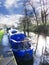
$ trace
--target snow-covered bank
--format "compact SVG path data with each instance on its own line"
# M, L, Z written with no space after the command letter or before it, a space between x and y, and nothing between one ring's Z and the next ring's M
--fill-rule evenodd
M46 37L43 35L39 35L39 38L38 35L30 32L31 39L33 50L35 51L37 43L38 43L38 46L36 52L36 57L34 57L34 64L32 65L39 65L41 61L41 58L44 62L44 60L48 62L49 64L49 58L45 57L47 58L43 59L42 58L41 56L44 56L42 54L46 53L45 52L45 47L46 49L46 50L49 54L49 37L47 35ZM37 40L38 40L38 41L37 42ZM47 59L48 59L48 60L47 61Z
M39 35L39 36L38 38L38 34L35 34L30 32L30 34L28 35L30 35L33 48L34 48L34 45L36 47L37 42L38 44L38 46L37 51L39 55L38 56L40 55L41 57L42 53L42 48L44 53L45 47L45 45L48 50L49 46L49 37L47 35L46 37L43 35ZM36 54L37 54L37 53L36 52Z

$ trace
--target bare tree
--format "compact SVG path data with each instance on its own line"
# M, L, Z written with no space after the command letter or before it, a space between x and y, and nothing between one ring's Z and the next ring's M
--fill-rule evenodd
M30 6L31 5L33 12L34 16L35 14L35 18L37 25L38 28L38 16L36 10L37 9L33 6L34 5L29 2Z
M43 25L46 25L47 21L47 17L49 13L47 13L47 12L49 8L49 7L47 8L47 0L46 0L46 4L44 6L44 0L43 0L43 4L41 4L41 0L40 0L41 8L41 18ZM43 5L43 9L42 7ZM46 8L46 11L45 9ZM46 6L46 7L45 7L45 6Z
M45 0L45 3L44 0L40 0L41 7L41 19L43 26L43 33L47 35L48 31L47 24L47 20L49 13L48 14L49 7L47 7L47 0ZM42 1L43 3L42 5L41 3Z
M29 15L31 14L28 15L28 11L26 7L27 6L26 3L23 4L24 8L24 12L25 20L26 26L26 30L28 34L29 37L29 27L31 26L29 26L31 22L30 17Z
M26 3L23 3L24 11L23 9L24 15L21 19L20 17L20 25L22 25L24 33L25 35L27 31L28 35L29 37L29 32L30 22L31 24L30 15L29 17L30 13L28 16L28 11L26 7L27 6Z
M37 24L37 30L38 28L38 16L36 10L37 9L33 6L33 2L32 5L29 1L29 4L32 8L33 14L35 15L35 19ZM36 51L38 47L38 42L39 34L38 32L37 41L36 48L34 53L36 56Z
M19 21L20 21L18 25L18 28L22 30L23 30L24 34L26 34L26 17L24 16L22 17L20 17Z

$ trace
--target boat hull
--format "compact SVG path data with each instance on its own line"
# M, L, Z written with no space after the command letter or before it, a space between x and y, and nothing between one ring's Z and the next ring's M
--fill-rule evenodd
M13 49L13 53L17 62L18 65L33 65L33 50L31 49L23 50L19 50Z

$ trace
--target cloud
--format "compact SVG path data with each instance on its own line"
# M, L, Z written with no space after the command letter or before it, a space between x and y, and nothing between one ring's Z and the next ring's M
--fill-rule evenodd
M0 15L0 24L12 25L14 25L14 24L19 22L19 18L23 16L21 15L4 15L6 16Z
M11 6L18 7L18 3L17 2L21 0L6 0L4 4L4 5L7 9L13 7Z
M10 15L13 14L22 14L22 13L23 7L22 9L23 5L23 0L22 1L20 0L11 0L13 1L9 0L6 0L4 3L5 8L7 9Z
M6 8L12 7L13 4L15 4L15 0L10 1L12 0L6 0L5 3L4 3Z
M3 3L2 5L2 1L0 1L0 7L2 7Z

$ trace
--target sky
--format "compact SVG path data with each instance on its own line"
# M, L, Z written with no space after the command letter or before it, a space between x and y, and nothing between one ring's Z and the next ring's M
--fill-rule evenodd
M21 15L22 16L24 14L24 10L23 3L24 1L27 2L27 0L0 0L0 23L7 24L13 24L14 22L18 22ZM31 2L32 4L32 2L33 1L34 2L34 6L39 10L40 6L39 8L37 8L39 5L39 0L33 0L32 1L31 1L31 0L30 0ZM32 8L28 6L27 8L31 9ZM49 1L49 0L48 0L48 1Z
M22 3L23 5L23 0L0 0L0 23L7 24L13 24L14 22L18 22L19 18L23 13L22 14L23 8Z
M22 0L0 0L0 13L4 15L17 14L21 14L22 10L21 8L23 8L22 4L23 4Z

